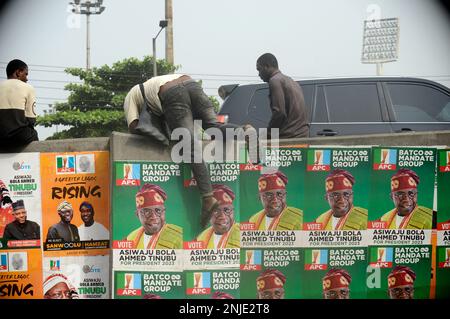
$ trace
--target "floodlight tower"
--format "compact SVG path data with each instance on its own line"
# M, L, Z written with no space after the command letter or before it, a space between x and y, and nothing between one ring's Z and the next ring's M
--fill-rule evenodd
M399 18L387 18L389 19L371 20L365 20L364 23L363 44L362 51L362 63L374 63L377 67L377 76L382 75L383 71L383 63L392 62L398 60L399 42Z
M81 0L74 0L74 2L68 2L73 6L72 11L73 13L86 15L86 70L90 70L90 14L101 14L106 8L102 6L103 0L86 0L82 3Z

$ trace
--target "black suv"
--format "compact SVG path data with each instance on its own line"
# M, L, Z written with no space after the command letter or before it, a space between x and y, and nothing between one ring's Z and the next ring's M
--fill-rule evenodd
M450 130L450 92L449 88L429 80L414 78L388 77L376 77L372 78L349 78L310 80L298 81L302 88L307 106L310 124L310 136L354 135L399 132ZM267 127L271 115L268 84L264 83L247 85L227 85L219 87L219 94L224 100L218 117L220 122L228 122L238 124L250 124L257 128Z

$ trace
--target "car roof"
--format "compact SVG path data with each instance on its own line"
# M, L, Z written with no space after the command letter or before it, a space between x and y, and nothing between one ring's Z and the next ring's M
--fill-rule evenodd
M439 87L449 92L450 92L449 88L441 84L427 79L410 77L383 77L354 77L332 78L319 78L315 79L295 80L303 85L314 84L342 83L363 82L397 82L399 81L404 82L417 83L428 84ZM268 83L256 83L252 84L248 84L238 85L239 88L243 89L257 86L257 88L262 88L267 87Z

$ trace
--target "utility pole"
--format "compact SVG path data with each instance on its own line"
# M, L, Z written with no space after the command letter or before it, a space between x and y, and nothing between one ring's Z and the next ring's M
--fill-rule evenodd
M156 47L156 40L162 30L167 27L168 23L167 20L160 20L159 24L160 28L160 29L157 34L152 40L153 56L153 76L157 76L157 70Z
M168 22L168 25L166 29L166 51L165 58L168 63L173 64L174 64L173 42L173 9L172 0L165 0L165 20L169 21Z
M106 8L102 6L103 0L86 0L81 3L81 0L74 0L74 2L69 2L73 7L72 12L79 14L83 14L86 15L86 71L90 70L90 14L101 14Z

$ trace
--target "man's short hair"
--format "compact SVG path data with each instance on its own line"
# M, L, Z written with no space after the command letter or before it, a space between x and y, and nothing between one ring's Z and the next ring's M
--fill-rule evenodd
M263 66L268 66L278 68L278 63L276 58L273 54L269 53L265 53L258 58L257 63L261 64Z
M9 78L13 75L16 70L22 70L28 67L26 63L18 59L13 59L15 60L10 61L7 66L6 69L7 77Z
M84 201L80 204L79 208L80 212L82 207L86 207L90 209L93 215L94 213L94 208L92 204L86 201Z

